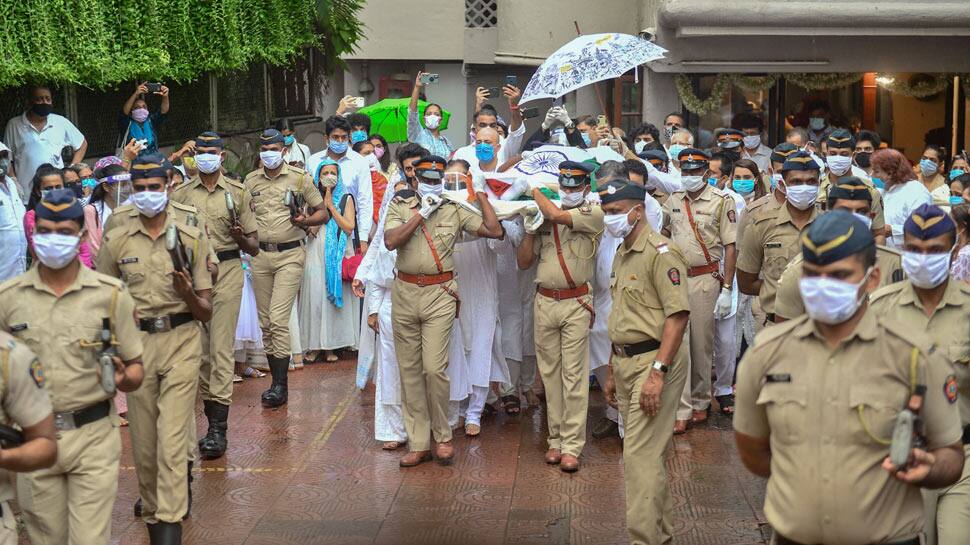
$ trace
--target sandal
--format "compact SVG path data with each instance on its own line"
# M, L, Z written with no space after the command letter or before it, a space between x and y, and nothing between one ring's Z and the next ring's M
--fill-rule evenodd
M495 415L497 411L494 406L488 403L485 403L482 411L481 418L489 417Z
M715 396L715 400L716 400L719 406L721 415L730 416L734 414L734 409L735 401L733 393L725 395Z
M406 441L387 441L389 442L384 442L382 446L382 450L389 451L396 450L406 445Z
M501 397L502 406L507 415L519 415L521 408L521 402L518 395L509 395Z
M242 375L246 378L263 378L267 374L251 366L247 366Z
M234 373L233 375L232 382L234 383L238 383L243 381L243 377L238 374Z
M328 363L334 363L338 361L339 361L339 357L334 353L332 352L328 352L325 357L325 361Z

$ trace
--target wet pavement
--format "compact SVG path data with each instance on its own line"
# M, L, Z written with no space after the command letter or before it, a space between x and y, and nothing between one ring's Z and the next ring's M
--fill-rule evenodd
M345 361L335 364L317 364L290 373L289 405L277 410L263 410L259 403L260 393L269 385L269 377L237 383L230 418L230 445L227 457L196 466L192 517L183 524L185 545L351 544L626 544L620 439L588 440L580 473L569 475L543 462L543 409L525 409L517 418L499 414L484 420L481 436L473 439L456 432L456 462L448 468L432 463L405 470L396 465L402 452L384 452L373 438L373 389L355 391L353 362ZM745 472L734 448L729 419L717 416L708 424L675 438L667 463L675 507L675 544L739 545L766 543L762 535L764 482ZM117 503L113 513L113 544L148 544L146 529L131 513L138 491L125 429ZM591 392L590 424L603 415L601 393ZM200 408L199 432L206 430Z

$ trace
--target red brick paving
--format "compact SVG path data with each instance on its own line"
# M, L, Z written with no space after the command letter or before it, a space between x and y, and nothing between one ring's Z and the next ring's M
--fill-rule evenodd
M465 544L626 544L620 439L589 440L580 472L569 476L542 462L544 417L541 409L526 409L517 417L498 416L485 420L480 438L456 437L456 462L448 468L429 463L406 471L396 465L401 452L384 453L373 439L373 391L355 392L353 363L343 362L334 365L318 364L290 373L290 403L281 410L262 410L259 395L268 386L270 377L238 383L230 416L230 447L226 458L202 464L195 472L193 516L184 524L184 543L213 545L326 544L342 545ZM747 473L738 461L728 419L713 417L711 423L675 439L668 466L675 503L675 544L744 545L766 543L761 534L763 482ZM131 515L138 488L128 447L128 430L123 430L124 445L119 491L113 515L113 543L140 545L148 543L145 527ZM593 392L590 419L597 420L603 412L599 392ZM199 432L206 430L200 409Z

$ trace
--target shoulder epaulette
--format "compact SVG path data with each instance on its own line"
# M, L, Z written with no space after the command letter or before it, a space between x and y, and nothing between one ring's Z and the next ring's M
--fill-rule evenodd
M806 314L800 317L763 329L756 335L754 344L751 348L751 350L757 351L769 345L774 341L787 337L793 329L811 319Z
M883 299L899 292L905 287L905 283L901 282L896 282L879 288L869 295L870 303L874 303L878 300Z
M97 280L103 284L110 286L114 288L120 288L124 287L124 283L118 278L107 275L93 271Z
M894 248L882 245L877 245L877 253L887 253L895 255L900 257L902 256L902 252Z

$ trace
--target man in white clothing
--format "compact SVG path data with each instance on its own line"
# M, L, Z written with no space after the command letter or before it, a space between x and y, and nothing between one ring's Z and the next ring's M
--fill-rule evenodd
M0 255L0 282L25 272L27 247L23 224L23 219L26 211L23 200L15 181L6 174L10 164L10 150L0 141L0 248L4 248Z
M511 121L509 127L509 133L507 137L500 137L499 141L500 147L496 154L497 164L501 166L516 154L520 150L525 134L525 127L518 105L518 101L521 96L521 89L507 84L503 89L503 93L508 101L511 114ZM476 113L474 119L476 132L486 128L498 129L498 116L496 111L493 107L486 105ZM456 149L451 159L462 159L473 165L477 162L476 153L477 155L476 143Z

